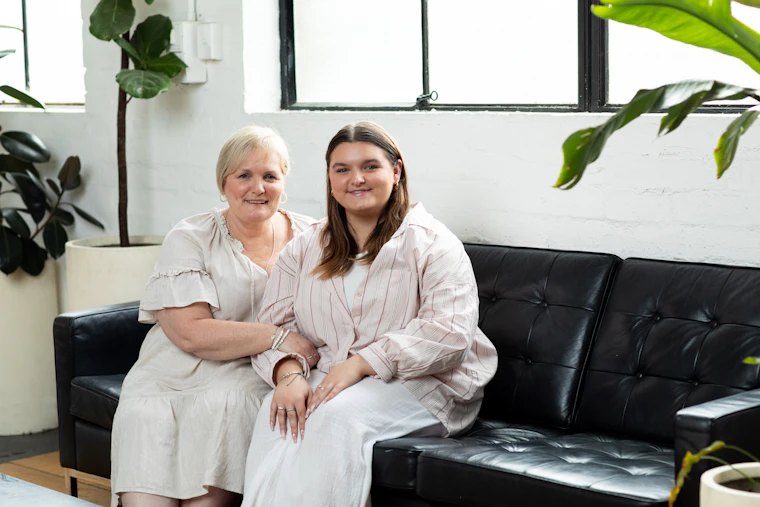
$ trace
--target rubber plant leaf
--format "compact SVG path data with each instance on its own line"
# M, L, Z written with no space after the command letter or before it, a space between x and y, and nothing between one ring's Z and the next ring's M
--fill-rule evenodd
M46 260L48 256L46 250L37 245L33 240L21 238L23 253L20 267L31 276L38 276L43 271Z
M76 214L85 220L94 225L102 230L106 230L105 229L104 225L91 215L85 211L73 204L67 203L75 210Z
M130 30L134 21L136 13L131 0L100 0L90 17L90 33L97 38L106 41L113 40Z
M8 131L0 134L0 144L7 150L9 154L23 161L30 162L47 162L50 158L50 153L42 141L36 136L27 132L13 131Z
M23 256L23 251L21 239L16 234L16 233L7 227L0 225L0 271L7 275L14 272L21 264Z
M713 50L740 59L760 74L760 34L745 25L731 15L731 0L648 0L644 3L640 0L603 0L601 5L592 6L592 10L598 17L650 29L672 39L696 46Z
M0 91L11 97L16 99L25 104L38 108L45 109L45 104L31 96L11 86L7 85L0 85Z
M28 226L17 210L13 208L2 208L0 211L2 217L16 234L22 238L30 238L31 232Z
M689 113L704 103L716 100L740 100L756 94L755 90L715 81L684 81L649 90L639 90L632 101L622 107L604 123L596 127L584 129L571 134L563 144L564 162L555 187L566 189L572 188L579 182L588 166L598 159L607 141L612 134L643 114L667 110L665 117L661 120L660 133L666 134L675 130Z
M62 225L55 219L48 222L43 231L43 240L48 253L55 259L57 259L65 253L65 243L69 240L66 232Z
M40 223L44 217L47 208L46 195L43 189L39 187L29 175L14 173L9 173L5 176L14 186L16 191L19 193L26 208L32 217L35 223Z

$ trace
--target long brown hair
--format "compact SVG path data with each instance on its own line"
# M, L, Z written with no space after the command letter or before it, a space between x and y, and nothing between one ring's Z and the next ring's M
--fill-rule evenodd
M323 252L321 262L313 271L322 279L345 275L351 269L358 253L358 245L350 233L345 210L333 196L329 176L329 170L332 153L341 143L367 142L379 147L393 166L400 162L400 178L398 182L398 188L393 190L375 228L369 236L365 245L366 255L359 261L368 266L374 261L383 245L388 241L400 226L410 208L405 162L398 146L388 132L380 126L371 122L358 122L345 126L333 137L328 146L326 154L327 172L327 222L321 233L320 241Z

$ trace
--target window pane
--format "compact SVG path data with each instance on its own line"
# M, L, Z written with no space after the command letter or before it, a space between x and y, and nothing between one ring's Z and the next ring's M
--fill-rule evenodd
M578 104L578 3L567 0L544 0L540 2L543 15L536 18L536 1L458 0L429 0L428 5L430 74L431 89L439 93L438 102L451 104Z
M30 85L32 94L49 104L62 103L84 103L84 74L82 40L82 18L80 0L57 0L52 2L27 1L27 13L30 71Z
M735 58L709 50L674 41L650 30L614 22L609 22L609 83L608 102L612 104L621 104L629 102L638 90L644 88L655 88L669 83L691 79L715 79L720 81L752 88L760 88L760 76L743 62ZM760 26L760 9L752 8L732 2L734 16L757 31ZM738 101L720 101L724 103L737 105ZM749 99L749 103L755 103Z
M21 90L24 90L24 68L23 35L21 31L2 27L0 31L0 51L13 50L16 52L0 58L0 84L6 84ZM21 4L20 0L0 0L0 25L12 26L21 29L22 23ZM17 103L14 99L0 93L0 102Z
M297 98L302 103L413 103L422 90L422 60L420 3L415 0L385 0L378 2L351 0L294 0L294 26Z

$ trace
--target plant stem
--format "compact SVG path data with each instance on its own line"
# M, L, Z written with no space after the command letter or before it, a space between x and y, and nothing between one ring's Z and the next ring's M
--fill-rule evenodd
M32 240L37 236L54 217L55 212L58 208L60 204L63 193L63 190L57 197L56 203L51 207L48 217L41 225L38 224L36 229L34 233L31 237Z
M125 91L119 86L117 118L117 152L118 174L118 214L120 247L129 247L129 239L127 219L127 172L126 149L126 116L127 96ZM121 69L125 70L129 68L129 59L127 53L122 48L121 53ZM129 40L129 31L121 36L128 42Z
M760 484L755 480L740 469L735 468L732 464L722 459L711 456L704 456L703 459L717 462L723 465L728 467L742 476L752 484L757 487L760 487Z

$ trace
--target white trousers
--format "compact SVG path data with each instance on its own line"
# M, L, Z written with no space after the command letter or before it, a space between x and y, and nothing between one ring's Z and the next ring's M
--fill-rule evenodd
M398 380L385 383L381 380L368 377L340 393L333 399L317 408L306 421L304 439L294 443L289 429L286 440L282 440L278 424L272 432L268 423L273 392L264 397L256 422L246 464L243 507L297 506L302 507L363 507L368 504L370 494L373 447L376 442L410 435L419 436L442 436L445 431L443 426ZM313 390L323 380L325 373L313 370L308 381Z

